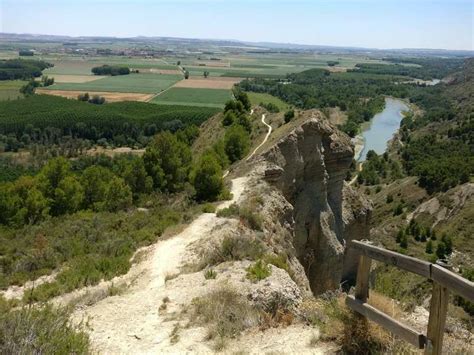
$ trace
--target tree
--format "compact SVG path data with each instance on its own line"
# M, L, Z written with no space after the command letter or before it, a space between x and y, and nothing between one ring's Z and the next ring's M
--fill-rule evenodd
M404 249L407 249L408 245L408 239L406 235L407 234L403 234L403 235L400 242L400 247Z
M191 180L196 191L196 198L200 201L215 201L222 192L224 187L222 175L222 169L214 153L211 151L203 155L199 161L192 174Z
M205 79L206 78L209 76L209 72L208 71L204 71L203 75Z
M293 109L286 111L284 115L285 124L286 123L287 123L291 121L295 116L295 113Z
M246 111L250 111L251 107L251 103L249 98L247 94L243 91L239 90L235 95L237 101L242 103L243 106Z
M228 129L225 135L224 142L225 147L225 151L229 159L232 163L244 157L247 153L249 149L250 145L250 138L248 133L242 126L238 125L234 125Z
M112 172L108 169L101 166L94 165L85 169L81 177L81 183L84 188L84 202L83 204L85 208L91 208L95 210L103 210L103 205L105 200L108 187L108 183L113 177Z
M452 254L453 249L452 240L448 235L444 233L441 239L442 243L444 243L445 247L446 256Z
M41 191L49 198L54 199L55 191L59 186L62 180L71 174L71 165L69 161L63 157L60 157L49 160L47 164L43 167L38 175L38 181Z
M143 160L139 158L137 158L130 161L126 161L125 165L122 169L122 176L127 184L131 189L134 194L146 193L151 191L153 187L153 179L147 174Z
M437 257L442 260L446 258L446 247L444 243L445 242L440 242L437 247L436 252Z
M431 240L428 240L427 244L426 245L425 252L428 254L432 254L433 252L433 244Z
M241 126L250 134L252 131L252 127L251 123L250 118L247 114L241 114L238 118L238 119L237 123Z
M184 78L187 79L189 79L190 74L188 70L185 70L184 74Z
M176 136L169 132L163 132L156 136L152 142L147 148L143 158L146 170L153 180L154 187L165 191L174 192L179 191L187 180L191 165L192 155L189 147L184 143L178 140Z
M222 122L223 126L231 126L237 119L237 117L233 111L227 111L224 115L223 121Z
M402 240L405 235L405 233L403 229L400 229L398 233L397 234L396 241L397 243L401 243Z
M84 189L81 184L79 180L74 176L68 176L61 180L54 192L54 198L53 205L51 211L53 215L59 215L69 213L73 213L79 210L82 205L84 198Z
M131 206L132 202L132 192L129 186L125 182L122 178L117 177L113 177L107 185L105 193L105 209L110 212L114 212L125 209Z

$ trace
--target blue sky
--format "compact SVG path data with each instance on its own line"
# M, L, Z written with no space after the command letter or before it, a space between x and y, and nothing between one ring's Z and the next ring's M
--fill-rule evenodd
M474 0L237 0L80 0L0 0L0 32L67 35L76 36L84 35L117 36L124 37L140 35L243 40L325 45L382 48L419 48L474 49L473 38L474 26Z

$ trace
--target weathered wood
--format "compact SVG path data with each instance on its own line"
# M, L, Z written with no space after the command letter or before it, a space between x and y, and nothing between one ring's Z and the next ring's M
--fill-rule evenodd
M354 248L364 255L376 260L383 262L422 276L427 278L431 278L430 263L398 253L374 246L361 241L353 240L350 246Z
M425 350L425 354L436 355L442 354L443 338L446 320L449 296L449 292L447 288L435 282L433 285L432 297L431 301L427 335L427 345Z
M348 296L346 299L347 306L356 312L375 322L397 336L420 349L423 349L427 338L421 333L403 324L382 312L372 306L357 299L353 296Z
M356 283L355 292L355 297L359 300L366 302L369 295L369 280L371 263L371 259L367 256L361 255L359 258L359 263L358 267Z
M459 295L472 302L474 302L474 283L464 278L459 275L436 264L431 264L431 276L432 280L441 285L447 288L451 291Z

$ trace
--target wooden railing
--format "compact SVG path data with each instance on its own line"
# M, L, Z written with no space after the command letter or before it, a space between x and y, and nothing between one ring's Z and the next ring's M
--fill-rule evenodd
M346 303L352 310L377 323L391 332L420 349L425 349L425 354L433 354L437 355L442 353L443 336L447 313L449 292L453 292L474 303L474 283L441 266L374 246L367 242L359 241L351 241L349 247L355 249L360 256L355 291L355 295L346 297ZM369 276L372 259L379 261L422 276L433 281L433 287L428 325L427 336L396 320L367 303L369 295Z

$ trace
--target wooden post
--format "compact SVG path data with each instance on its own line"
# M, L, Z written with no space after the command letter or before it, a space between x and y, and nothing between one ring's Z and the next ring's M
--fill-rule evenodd
M436 355L441 355L442 351L444 331L446 321L449 295L448 289L435 282L434 281L433 287L428 326L427 335L427 342L425 350L425 354Z
M369 280L371 264L371 259L365 255L361 255L359 259L355 292L355 298L363 302L366 302L369 295Z

